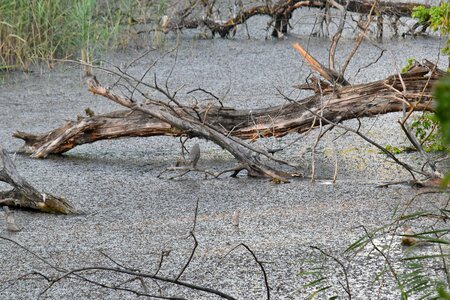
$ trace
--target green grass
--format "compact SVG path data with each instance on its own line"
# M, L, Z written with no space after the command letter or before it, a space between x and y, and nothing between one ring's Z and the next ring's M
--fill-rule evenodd
M53 59L58 58L79 57L81 52L88 53L88 57L102 50L126 45L132 37L130 32L137 18L152 15L152 9L161 14L161 4L165 1L158 1L157 7L151 8L156 5L153 1L135 0L128 1L124 0L115 1L93 0L0 0L0 71L9 70L17 68L28 69L29 65L44 61L50 64Z

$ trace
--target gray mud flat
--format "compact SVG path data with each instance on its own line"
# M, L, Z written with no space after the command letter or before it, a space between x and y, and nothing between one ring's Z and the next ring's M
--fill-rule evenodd
M260 268L243 247L232 250L241 243L248 245L266 268L272 299L303 299L312 291L302 287L306 282L297 274L307 269L313 245L338 255L362 234L359 225L375 228L389 222L395 208L406 204L418 191L404 186L376 188L381 181L408 180L408 173L391 163L377 150L356 137L334 128L317 146L315 168L319 180L297 179L288 184L277 185L266 180L245 177L208 179L194 173L173 181L156 176L180 157L180 146L177 139L161 137L104 141L78 147L63 155L40 160L18 155L15 159L19 172L38 188L69 199L83 214L75 216L48 215L16 210L15 217L24 230L15 234L8 233L0 219L0 234L16 241L58 267L68 269L92 266L118 267L103 252L122 265L152 274L157 270L162 250L171 252L163 261L159 275L174 278L187 261L194 244L189 234L193 225L195 207L198 200L198 213L195 232L199 245L192 261L180 280L223 291L239 299L265 299L266 292ZM223 97L227 92L224 105L236 107L262 107L282 103L276 88L299 94L290 86L305 80L310 71L290 45L297 41L308 46L312 54L326 62L329 40L309 38L306 24L283 41L266 40L256 31L251 40L245 39L246 33L241 31L236 39L199 40L191 31L182 36L169 86L174 89L183 85L184 92L201 87ZM88 106L98 114L121 108L87 92L79 67L63 65L52 71L43 68L30 74L3 74L0 95L0 141L2 146L13 153L22 143L10 137L15 130L40 133L50 130L81 113ZM388 39L382 44L364 43L350 66L347 77L355 84L384 78L403 66L408 57L437 61L439 42L437 38L414 39ZM59 274L27 251L5 241L0 241L0 299L37 299L48 283L37 275L25 275L37 271L51 278ZM375 276L383 266L382 260L374 254L355 256L350 279L354 299L398 299L399 294L390 279L372 285ZM131 293L104 289L73 278L59 281L41 299L134 299L139 297ZM362 120L364 131L382 145L407 145L396 122L402 114L390 114ZM154 51L129 69L131 73L140 74L158 58L154 71L163 84L176 59L173 53L162 58L164 50ZM235 166L231 156L211 143L199 140L203 153L198 165L217 170ZM303 165L306 176L311 172L311 149L318 134L316 130L281 154ZM146 280L149 293L197 299L217 299L207 294ZM129 281L132 277L105 272L84 272L87 278L144 292L140 280ZM438 206L447 199L442 195L429 195L414 203L411 210ZM107 60L116 65L126 64L142 52L128 50L124 53L111 53ZM257 141L258 146L274 147L292 142L297 136ZM374 61L380 53L379 47L389 50L378 62L355 75L358 69ZM340 42L341 58L353 47L352 38ZM413 164L420 164L420 156L413 153L399 156ZM239 227L231 225L234 210L240 210ZM399 237L392 241L399 257L403 256ZM108 75L97 73L99 80L106 84L114 82ZM257 30L264 27L264 19L248 26ZM337 161L338 170L337 183L330 184ZM174 46L176 37L168 37L166 50ZM192 103L194 99L181 93L183 102ZM200 102L211 101L203 95L197 95ZM336 282L336 290L342 296L346 295ZM355 120L346 125L357 126ZM335 268L335 278L341 274Z

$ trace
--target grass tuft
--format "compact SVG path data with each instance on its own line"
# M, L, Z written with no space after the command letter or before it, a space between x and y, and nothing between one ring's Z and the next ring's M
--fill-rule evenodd
M148 15L156 17L162 15L166 5L164 0L153 3L153 1L134 0L130 1L122 0L113 2L101 0L0 0L0 71L15 69L28 70L30 65L44 61L51 67L53 58L73 58L74 56L91 59L93 54L109 48L114 48L127 45L133 38L132 34L136 19L145 19Z

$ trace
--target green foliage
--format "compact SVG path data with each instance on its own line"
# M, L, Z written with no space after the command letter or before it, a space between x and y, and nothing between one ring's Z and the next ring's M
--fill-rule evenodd
M450 182L450 172L447 172L447 173L442 180L440 185L443 189L449 186Z
M425 151L429 152L434 151L444 151L449 149L444 141L441 133L438 128L440 128L438 119L436 114L426 112L417 117L414 117L414 121L412 122L411 127L417 138L420 144L421 144Z
M325 252L317 248L312 248L318 250L310 253L311 258L304 261L303 260L304 270L297 275L305 282L300 289L308 295L307 300L316 299L326 299L330 300L339 298L336 289L333 284L333 276L337 274L329 274L328 269L329 268L328 263L334 259L327 256Z
M159 0L155 6L154 10L154 14L153 16L155 19L158 18L162 17L166 12L166 9L167 11L169 5L167 0Z
M401 69L401 73L404 74L411 68L415 61L415 59L413 58L408 58L407 60L407 64Z
M428 24L430 28L434 31L440 31L442 35L450 35L450 4L446 1L442 1L439 6L432 6L429 8L422 6L418 6L413 9L412 17L418 20L419 22ZM448 39L445 47L442 51L448 55L450 55L450 39Z
M447 76L439 81L434 88L434 96L436 103L436 116L440 126L444 142L448 146L450 147L450 76ZM443 179L441 185L443 187L447 187L450 182L450 172L448 172Z
M165 42L165 35L162 31L161 24L163 16L165 15L168 8L168 1L166 0L159 0L155 5L152 14L152 18L154 21L154 33L152 37L152 46L156 48L160 48L164 46Z
M411 127L419 142L426 152L439 151L445 151L450 150L450 100L442 100L450 98L450 77L436 84L435 94L434 96L437 100L436 114L428 112L423 113L419 116L415 116L413 121ZM411 148L405 147L398 147L387 144L386 149L394 154L399 154L411 150ZM415 9L415 17L420 20L424 20L430 16L427 15L429 9L425 9L423 6L418 9ZM400 71L403 73L407 72L415 62L414 58L408 58L406 66Z
M399 147L390 145L386 145L385 148L385 149L393 154L399 154L407 152L411 152L416 151L416 149L412 147L407 147L403 146ZM384 152L379 152L382 153Z
M62 0L0 0L0 69L6 70L19 67L26 69L30 63L35 63L42 60L49 62L55 58L64 58L69 57L81 50L92 53L118 44L120 31L125 30L127 25L125 21L129 15L129 11L122 10L122 2L127 2L128 7L139 7L140 0L126 1L115 1L114 5L121 7L112 7L107 1L93 0L76 0L72 1Z
M440 130L440 123L436 114L428 112L426 112L412 118L415 120L411 123L411 128L418 141L426 152L445 151L450 150L450 145L446 143ZM386 145L385 148L393 154L399 154L407 152L416 151L416 149L412 147L405 147L403 146L399 147L391 145Z
M449 16L449 12L450 4L446 2L442 1L442 3L438 6L432 6L429 8L422 6L416 6L413 10L412 17L418 20L419 22L424 23L428 22L432 30L436 31L441 30L443 34L448 34L450 29Z
M444 288L446 287L442 285L438 287L438 291L439 299L446 300L450 300L450 293Z
M436 100L436 116L441 128L442 134L446 143L450 145L450 76L448 76L441 80L435 85L434 90L434 97Z
M413 18L418 20L420 23L424 23L428 22L430 18L430 14L429 9L421 5L413 8L412 16Z

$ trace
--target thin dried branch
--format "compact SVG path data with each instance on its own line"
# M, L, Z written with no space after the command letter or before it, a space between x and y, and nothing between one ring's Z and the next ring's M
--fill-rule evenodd
M343 86L351 85L351 84L336 71L325 67L306 51L298 42L292 45L296 51L303 57L310 67L313 70L317 72L324 78L334 85L337 84Z
M406 126L406 125L401 122L399 122L400 125L403 131L408 139L411 143L419 152L423 157L432 170L434 175L437 177L441 178L444 176L438 172L435 164L428 156L421 145L420 144L415 137Z
M337 71L335 67L335 55L338 43L341 37L344 27L346 19L348 2L347 3L345 7L339 4L332 0L329 1L333 4L333 5L341 10L341 16L340 20L339 25L336 32L333 36L332 41L329 52L329 68L332 70Z
M380 114L395 111L402 111L405 102L416 110L433 110L431 93L433 85L446 73L425 62L402 75L394 75L382 80L370 83L339 88L333 90L323 89L323 102L319 94L299 101L303 104L299 106L297 101L273 107L253 110L238 110L209 105L205 107L173 107L160 100L146 99L147 104L137 104L132 100L103 87L93 77L89 82L89 91L105 97L130 109L102 115L98 115L75 122L70 122L46 134L40 135L17 132L14 136L25 140L25 144L20 151L32 154L39 151L34 157L44 157L52 153L63 153L78 145L94 142L98 140L122 137L167 135L174 136L201 137L215 142L220 146L230 151L237 158L241 165L232 171L249 170L251 175L260 176L266 171L254 170L254 162L258 168L264 164L258 159L258 155L286 165L291 165L272 155L270 151L264 151L246 144L241 139L255 139L273 136L279 137L291 133L307 132L319 124L317 114L322 114L325 119L337 123L343 120ZM89 131L81 131L74 136L65 133L73 127L79 128L81 124L89 124ZM58 141L58 147L47 147L54 144L53 141ZM326 107L322 107L321 103L327 103Z
M349 300L353 299L352 298L352 295L350 285L347 267L345 266L343 262L336 257L326 252L322 249L318 247L314 246L309 246L313 249L317 250L325 256L331 259L337 263L340 267L342 270L344 275L345 285L341 284L348 297Z
M195 252L198 246L198 242L196 237L193 230L192 232L191 230L190 235L193 238L194 244L193 248L188 259L186 263L183 267L178 275L175 279L175 281L178 281L181 277L190 264L195 254Z
M136 272L124 269L119 268L101 267L86 267L84 268L79 268L73 269L54 279L52 281L47 287L46 289L41 292L41 296L42 295L48 292L54 285L62 280L67 278L73 275L81 275L80 273L91 271L101 271L128 275L145 278L148 278L163 282L185 287L190 289L199 291L218 296L224 299L234 300L237 299L227 294L217 290L210 288L201 286L187 282L176 280L169 278L159 276L141 272ZM179 298L168 298L171 299L181 299ZM97 282L89 282L99 284L101 284Z
M240 244L234 247L229 251L225 254L223 258L227 257L229 254L238 248L241 247L245 248L252 256L254 261L257 263L263 275L264 283L266 290L266 296L267 300L270 300L270 286L269 286L267 274L262 262L259 260L254 252L249 246L244 243L240 243Z
M190 237L192 237L194 242L194 245L190 255L186 263L183 267L178 275L175 279L177 282L181 277L182 275L189 266L195 254L195 252L198 246L198 242L196 237L195 234L195 229L197 222L198 211L199 203L199 199L197 199L194 214L194 219L192 228L190 232Z
M367 31L372 20L373 10L374 12L375 7L379 4L379 0L375 0L368 14L368 18L367 22L364 27L362 32L360 34L357 39L354 47L343 64L340 73L340 77L344 77L345 72L350 62L362 43L367 34Z
M389 157L396 163L401 166L405 169L410 173L414 180L416 180L414 173L415 173L428 176L430 175L427 173L422 172L413 168L413 167L408 164L401 161L391 152L384 147L379 144L360 132L359 130L353 130L353 129L343 125L341 124L331 123L329 123L334 125L356 134L371 144L379 149Z
M32 256L36 258L60 274L55 277L51 278L36 271L32 274L37 274L44 278L49 284L45 289L41 291L40 295L44 295L46 293L57 283L65 279L76 279L104 288L121 291L125 291L140 296L157 299L186 300L185 298L179 297L170 297L166 296L149 294L148 292L141 292L130 288L126 288L115 285L106 284L99 281L90 279L82 274L83 273L91 271L102 271L133 276L136 279L146 278L154 280L158 282L162 282L184 287L194 290L217 296L224 299L234 300L237 299L225 293L215 289L201 286L187 282L164 277L154 274L150 274L128 268L93 267L78 268L70 270L58 267L28 248L10 238L5 237L0 235L0 239L9 242L22 249ZM108 256L106 257L118 265L120 265L115 260Z

